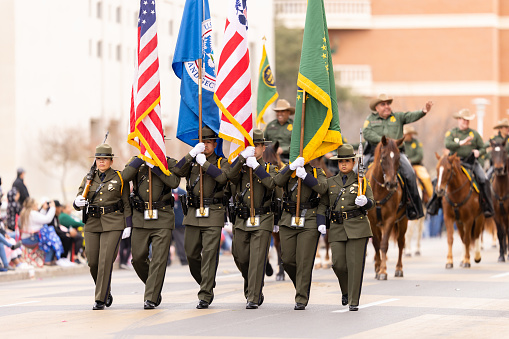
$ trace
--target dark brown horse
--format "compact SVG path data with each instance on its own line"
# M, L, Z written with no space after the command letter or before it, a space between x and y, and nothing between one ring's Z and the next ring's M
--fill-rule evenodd
M373 162L366 173L366 177L371 185L375 202L375 208L369 210L368 215L373 235L372 241L375 251L375 266L376 278L380 280L387 280L387 254L389 243L391 236L397 240L399 251L398 260L396 266L395 277L403 277L402 260L402 255L405 243L405 235L408 220L406 216L406 210L404 202L405 195L398 177L398 172L400 161L400 153L398 147L403 143L403 139L395 140L383 136L380 143L376 146Z
M509 176L508 172L509 168L509 158L505 149L506 143L506 139L503 139L503 141L499 142L492 140L490 142L492 148L492 152L491 152L494 170L494 175L492 180L493 198L495 214L494 216L500 248L500 255L498 259L499 262L505 262L505 254L507 253L509 230L509 218L508 214L509 210Z
M436 192L439 197L442 197L442 203L444 216L444 220L447 232L448 250L446 268L453 268L453 262L452 250L454 229L455 222L465 249L464 257L460 266L467 268L471 267L470 260L470 247L475 243L475 255L474 259L476 263L481 262L480 245L480 236L484 226L485 218L479 202L479 195L474 188L466 173L462 170L460 159L456 154L440 156L435 153L438 160L437 169L437 177Z
M276 152L279 147L279 142L275 142L274 144L269 144L266 148L263 154L263 160L272 164L276 166L281 170L282 164L279 154ZM277 252L278 262L278 272L276 275L276 280L281 281L285 280L285 275L281 257L281 249L280 238L279 233L272 232L272 236L274 241L274 246ZM282 188L276 187L276 197L281 199L283 195ZM268 261L266 265L271 265Z

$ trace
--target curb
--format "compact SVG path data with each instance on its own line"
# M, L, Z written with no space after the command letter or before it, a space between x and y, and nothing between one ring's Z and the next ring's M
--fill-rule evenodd
M23 280L32 280L62 276L78 274L89 274L89 267L86 265L78 265L72 267L46 266L42 268L27 269L13 270L15 271L0 272L0 283L5 282Z

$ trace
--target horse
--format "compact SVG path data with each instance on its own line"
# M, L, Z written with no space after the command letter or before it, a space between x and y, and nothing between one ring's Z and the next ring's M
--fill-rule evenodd
M414 232L417 239L416 242L416 247L415 256L420 256L421 254L420 249L420 245L422 237L422 233L424 225L425 216L424 216L416 220L408 220L407 229L405 237L405 247L404 252L406 257L412 257L412 239L414 236ZM424 198L428 196L425 191L423 185L418 182L418 186L419 194L423 202L423 211L426 207L426 203L429 199L424 202Z
M280 170L283 164L277 151L279 147L279 142L277 141L272 145L268 145L265 150L263 154L263 160L277 166ZM276 275L276 281L285 281L285 275L282 261L281 256L281 246L279 233L272 232L272 236L274 241L274 247L277 251L278 265L278 272ZM276 197L282 198L283 193L281 188L276 187ZM267 266L271 266L268 260L267 262Z
M480 246L480 238L485 222L485 217L480 205L480 198L466 172L462 169L460 159L456 154L440 156L435 152L438 162L436 169L437 171L437 181L435 190L438 196L442 198L444 220L447 232L448 249L446 269L453 269L453 260L452 251L454 227L455 222L465 249L464 258L460 265L465 268L471 268L470 257L470 248L473 239L475 246L475 254L474 259L477 264L481 261Z
M395 272L395 277L403 277L402 255L405 243L405 235L408 220L406 214L406 195L402 186L402 182L398 179L398 171L400 163L400 155L399 146L403 144L404 138L396 140L383 136L375 150L373 163L368 169L366 177L371 185L375 202L375 208L368 211L368 216L370 223L373 236L372 242L375 250L375 278L379 280L387 280L387 252L389 244L389 239L391 236L397 240L399 251L398 259Z
M507 213L509 212L509 177L508 173L509 167L509 158L505 149L506 139L502 141L498 141L490 140L490 144L492 148L492 152L491 152L494 170L494 174L492 178L493 198L495 215L494 215L499 243L499 247L500 255L497 262L505 262L505 254L507 253L509 230L509 217Z

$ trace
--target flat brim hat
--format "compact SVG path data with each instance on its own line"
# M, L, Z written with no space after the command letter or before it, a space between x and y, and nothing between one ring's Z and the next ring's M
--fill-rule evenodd
M272 110L277 111L282 111L289 110L291 115L295 113L295 107L292 107L288 101L284 99L279 99L276 104L276 107Z
M413 134L417 135L418 134L414 127L413 126L405 125L404 125L403 129L403 133L404 135L409 134Z
M388 102L390 105L393 101L393 98L392 98L385 94L381 94L377 97L370 100L369 106L372 111L376 111L376 107L379 103L384 102Z
M208 126L204 126L203 128L202 126L202 140L215 140L219 138L217 134L210 128ZM196 139L191 139L194 140L199 140L198 138Z
M109 144L103 143L105 144L101 144L96 147L96 151L94 157L97 158L113 158L115 157L113 153L112 152L112 148Z
M273 141L267 140L264 137L263 131L259 129L254 129L253 132L253 143L256 144L261 144L259 143L266 144L270 143Z
M330 158L330 160L350 159L357 158L361 156L356 154L354 152L353 146L349 144L342 144L337 150L337 155Z
M501 120L497 122L497 124L492 128L496 129L499 129L503 127L509 127L509 119L505 118Z
M462 119L467 120L469 121L474 119L475 118L475 114L470 112L468 109L462 109L458 112L453 114L453 118L458 119Z

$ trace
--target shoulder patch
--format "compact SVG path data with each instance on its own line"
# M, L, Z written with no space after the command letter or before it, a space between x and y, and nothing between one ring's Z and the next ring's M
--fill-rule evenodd
M369 124L370 122L367 120L365 120L363 127L364 128L366 128Z
M471 131L469 132L469 136L470 136L474 137L474 133L475 132Z
M395 116L391 116L390 121L391 122L396 122L396 117Z
M411 146L414 150L417 146L415 142L414 141L411 145Z
M451 135L451 131L447 131L445 134L445 137L447 137Z
M290 124L287 126L287 130L290 131L294 130L293 129L293 125L291 124Z

